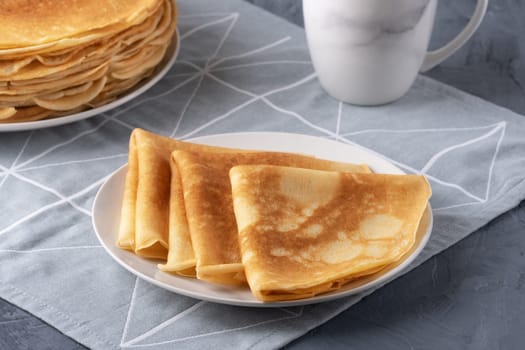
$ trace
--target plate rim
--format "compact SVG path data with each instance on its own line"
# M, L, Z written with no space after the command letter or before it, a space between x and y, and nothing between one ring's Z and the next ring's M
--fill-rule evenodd
M190 291L158 280L132 267L113 253L113 249L119 249L114 246L110 247L106 245L104 240L97 229L95 210L100 197L111 180L127 169L127 163L113 171L99 188L95 196L92 207L92 226L96 236L105 251L121 266L134 275L146 281L171 292L200 300L222 304L247 307L264 308L298 306L331 301L357 294L375 287L379 288L398 277L421 253L427 245L433 230L433 214L430 201L425 209L429 214L429 219L427 227L418 247L403 261L389 271L366 283L350 290L338 291L318 295L311 298L285 301L265 302L256 299L250 300L242 300L230 298L220 298L207 295L200 291ZM278 132L256 132L237 132L213 134L183 140L189 142L202 143L209 138L236 136L252 136L256 135L263 136L274 135L280 137L303 137L336 144L351 148L358 148L369 156L379 159L396 169L402 174L406 174L404 171L378 153L365 147L355 144L348 144L329 139L325 139L317 136L296 133ZM176 278L185 278L169 274ZM167 273L159 270L158 273ZM144 258L135 257L139 260Z
M169 71L173 66L179 54L180 48L180 35L178 27L176 27L174 37L176 44L171 55L163 58L164 64L155 74L147 79L119 98L111 102L98 107L75 113L55 118L24 122L10 123L0 123L0 133L7 132L27 131L59 126L68 124L94 117L102 113L109 111L122 105L136 98L146 92L160 81Z

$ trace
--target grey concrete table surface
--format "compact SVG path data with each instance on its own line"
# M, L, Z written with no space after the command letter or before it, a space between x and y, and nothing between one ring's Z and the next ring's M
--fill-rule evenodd
M520 206L502 215L461 242L431 259L416 269L379 290L335 318L288 345L287 349L445 349L522 349L525 336L525 201ZM467 45L438 67L426 74L431 77L519 113L525 116L525 0L492 0L486 17L481 27ZM84 349L84 347L28 313L0 299L0 349ZM431 46L436 47L450 39L464 26L474 6L475 0L441 0ZM248 0L302 26L301 0Z

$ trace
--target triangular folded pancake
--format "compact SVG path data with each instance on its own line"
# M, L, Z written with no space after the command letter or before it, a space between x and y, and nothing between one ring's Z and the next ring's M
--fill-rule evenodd
M195 258L186 215L181 179L178 170L177 165L171 160L172 177L171 180L171 194L169 210L169 249L166 263L157 265L159 269L166 272L174 272L181 275L192 277L196 277L195 266Z
M154 258L166 259L168 248L168 227L171 173L169 160L171 152L178 147L179 142L174 140L150 133L140 129L135 129L130 136L128 163L118 240L117 245L121 248L135 251L137 255Z
M345 283L354 278L374 272L402 257L414 244L416 231L432 191L425 177L416 175L358 174L320 171L283 167L261 166L236 166L230 172L234 209L238 227L242 258L247 280L254 295L260 300L267 301L299 299L340 288Z
M229 171L234 165L261 164L281 165L312 169L335 170L353 172L370 172L368 166L334 162L297 154L274 152L257 152L251 151L222 153L218 152L191 152L179 150L173 153L173 158L178 167L182 182L184 194L184 201L194 253L195 252L197 277L206 281L229 284L240 284L245 283L244 270L241 260L237 228L233 208Z
M170 167L171 151L178 149L193 151L209 151L218 150L226 153L227 149L184 142L154 134L141 129L135 129L130 136L128 164L117 244L120 248L134 251L138 255L149 258L168 259L169 242L177 243L181 236L186 238L183 242L189 241L189 237L184 209L180 179L176 166ZM179 254L180 249L174 249L175 254ZM165 268L160 267L164 270L173 271L169 267ZM176 237L173 241L170 236ZM238 152L232 148L232 152Z

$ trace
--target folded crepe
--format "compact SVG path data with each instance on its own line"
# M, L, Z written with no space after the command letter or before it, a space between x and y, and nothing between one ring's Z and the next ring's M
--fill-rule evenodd
M168 227L171 173L170 164L170 153L180 145L178 141L167 138L136 128L131 134L129 146L128 167L126 177L117 245L123 249L133 250L136 254L145 257L165 259L168 251Z
M392 175L331 172L283 167L257 165L233 167L230 172L233 201L245 274L253 294L260 300L267 301L300 299L337 289L354 278L378 271L383 267L396 261L410 250L415 241L416 231L432 191L425 177L416 175Z
M238 152L238 150L207 146L180 141L162 136L140 129L135 129L130 136L128 163L117 244L120 248L133 251L139 256L166 260L168 256L168 250L179 257L184 256L188 250L193 258L193 250L188 248L189 237L179 174L176 166L170 164L172 150L180 149L194 151L205 151ZM158 266L165 270L171 271L170 267ZM184 267L176 266L182 271ZM193 261L190 266L195 266Z
M298 154L275 152L260 152L250 151L228 152L196 152L181 150L173 151L173 159L177 166L181 177L183 189L183 201L189 229L190 240L181 235L177 238L170 234L170 256L165 268L176 266L191 271L191 264L196 267L196 275L200 279L212 282L228 284L245 284L245 280L238 239L238 232L233 207L229 171L235 165L262 164L281 165L312 169L332 170L352 172L369 173L370 169L365 165L359 165L329 161ZM182 254L184 260L172 254L172 238L178 242L176 246L185 247L193 246L193 250L188 249ZM273 202L272 206L279 206L279 202ZM196 256L191 257L192 250ZM178 271L176 267L171 271ZM179 243L185 240L185 244Z

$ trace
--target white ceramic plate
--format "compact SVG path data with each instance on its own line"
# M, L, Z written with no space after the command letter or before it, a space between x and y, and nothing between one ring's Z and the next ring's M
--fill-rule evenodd
M36 121L13 123L0 123L0 132L24 131L44 128L62 125L89 118L117 107L137 97L149 89L165 76L174 63L178 54L180 47L180 40L178 28L175 35L175 45L170 46L165 56L158 66L154 74L136 86L126 94L115 100L107 104L91 109L77 113L55 118Z
M309 304L327 301L358 293L369 288L378 287L399 273L416 258L429 239L432 227L432 212L428 206L419 229L414 247L398 262L373 275L352 282L337 291L302 300L265 303L255 299L248 288L223 286L165 273L157 269L158 261L141 258L128 251L119 249L116 245L126 170L125 165L112 174L99 190L93 204L93 226L99 240L108 253L121 265L132 273L149 282L176 293L199 299L220 303L243 306L258 307L278 307ZM309 154L317 157L331 160L358 163L366 163L376 173L404 174L401 170L372 152L358 147L312 136L281 133L251 132L214 135L196 138L188 141L211 145L237 148L282 151Z

